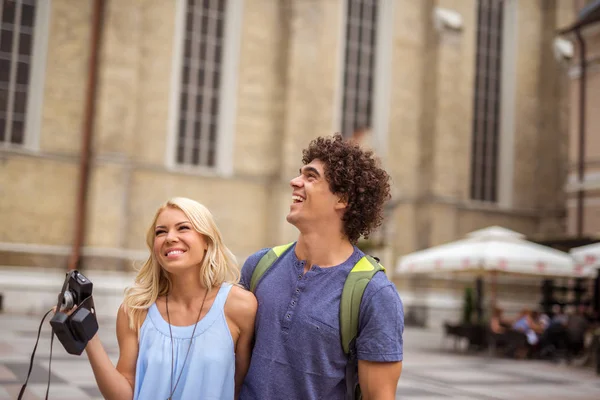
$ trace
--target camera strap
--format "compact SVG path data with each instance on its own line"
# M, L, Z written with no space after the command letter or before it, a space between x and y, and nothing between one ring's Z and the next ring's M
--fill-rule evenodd
M38 332L36 341L31 357L28 373L26 380L21 389L17 400L21 400L25 392L26 387L32 371L34 358L36 352L40 337L43 324L47 316L53 311L57 312L60 311L60 308L64 294L68 286L68 272L64 282L62 288L58 297L58 301L55 309L49 309L43 317L38 328ZM51 363L54 337L54 333L51 329L50 353L48 369L48 381L45 399L48 400L49 389L51 377Z
M93 297L91 294L90 296L84 299L78 306L78 308L85 306L85 308L88 308L94 315L95 313L95 306L94 302Z
M28 372L26 380L20 391L18 396L18 400L21 400L25 392L26 387L32 371L33 363L39 340L42 328L44 321L49 314L54 310L50 309L43 317L41 321L39 326L38 331L36 342L32 353ZM51 374L51 367L52 351L54 335L52 330L51 332L50 355L48 369L48 383L45 398L47 400L48 398L50 382Z

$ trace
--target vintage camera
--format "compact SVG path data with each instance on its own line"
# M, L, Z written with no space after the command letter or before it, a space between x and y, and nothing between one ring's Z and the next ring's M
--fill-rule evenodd
M57 337L68 353L78 355L82 353L90 339L95 335L98 330L98 325L92 295L93 283L82 274L76 270L72 270L67 273L61 292L58 297L58 303L56 308L56 312L50 322L53 330Z

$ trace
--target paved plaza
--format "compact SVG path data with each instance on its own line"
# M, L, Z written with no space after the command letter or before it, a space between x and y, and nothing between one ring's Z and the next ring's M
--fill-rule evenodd
M540 361L519 361L462 354L451 351L451 344L446 351L441 348L441 335L437 332L407 327L405 334L405 350L404 369L397 392L397 399L481 399L486 400L515 399L546 400L555 399L600 400L600 376L596 376L593 370ZM0 314L0 400L16 398L27 373L31 352L35 343L40 317ZM55 339L51 370L50 399L73 400L94 400L103 398L96 387L91 369L83 353L81 357L68 355ZM44 399L48 375L48 365L50 329L47 322L43 329L27 393L26 400ZM100 320L100 337L115 364L118 353L113 320Z

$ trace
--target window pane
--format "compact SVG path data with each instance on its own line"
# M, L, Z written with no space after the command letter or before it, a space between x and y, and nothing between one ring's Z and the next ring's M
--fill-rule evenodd
M189 59L191 57L192 49L192 40L188 38L185 39L184 50L184 57L185 59Z
M0 111L3 117L2 127L3 133L1 141L9 141L14 144L23 144L25 140L25 133L24 128L25 124L30 76L30 65L32 53L36 5L36 0L22 0L18 2L11 0L5 0L0 3L2 7L2 21L0 25ZM19 17L17 20L17 5L19 9ZM13 48L13 42L16 38L16 47Z
M185 92L185 91L181 93L180 98L180 110L187 110L187 102L188 97L187 92Z
M343 96L342 103L342 133L345 137L353 135L356 131L370 127L371 119L374 73L374 64L376 53L377 16L378 8L376 3L366 0L347 0L346 28Z
M223 37L224 24L224 20L223 18L219 18L217 22L217 24L216 37L221 38Z
M32 37L32 35L27 33L21 33L19 39L19 54L28 56L31 55Z
M208 164L211 165L215 165L216 159L216 143L217 125L215 124L211 124L210 129L210 138L209 136L210 150L208 156Z
M11 53L12 48L13 34L12 30L2 29L0 33L0 51L7 53Z
M183 92L180 104L180 117L185 123L185 129L180 127L177 149L177 162L195 165L213 166L215 140L210 140L211 135L215 135L217 131L213 132L211 127L216 126L218 119L218 112L220 73L222 66L221 57L223 42L223 22L224 14L220 11L225 6L224 1L210 0L188 1L184 42L182 81Z
M23 144L24 138L24 124L22 121L18 121L14 120L12 126L11 143L16 144Z
M8 99L8 90L2 89L0 89L0 114L2 114L6 113L7 109Z
M14 24L15 14L15 8L16 4L12 1L4 1L3 3L2 22L5 23Z
M203 99L202 95L198 95L196 98L196 113L199 114L202 112L203 103Z
M203 67L199 67L201 68L198 71L197 82L198 86L203 86L204 84L205 76L205 72Z
M190 77L190 67L186 65L185 64L183 68L182 81L184 87L189 83Z
M25 114L26 109L27 93L26 91L15 91L14 94L14 102L13 113L16 113Z
M177 162L179 163L183 163L185 158L184 153L184 148L183 143L181 140L185 135L186 123L185 119L180 119L178 129L178 136L179 142L177 148Z
M471 163L471 197L476 200L497 201L498 144L500 109L502 44L503 0L479 0L478 5L478 26L476 35L476 67L474 97L473 137Z
M21 16L21 25L24 26L29 27L33 27L34 21L34 6L32 5L28 5L24 4L22 5Z
M29 63L19 62L17 64L17 82L18 84L27 85L29 82Z
M209 31L209 19L208 15L204 14L201 19L201 32L202 36L207 36Z
M0 82L8 82L9 80L11 64L10 66L10 60L0 59Z
M221 70L215 70L213 74L213 83L212 88L213 88L215 92L219 89L221 76L220 71Z
M210 113L214 118L216 121L218 114L219 99L217 96L213 96L211 104L211 109Z

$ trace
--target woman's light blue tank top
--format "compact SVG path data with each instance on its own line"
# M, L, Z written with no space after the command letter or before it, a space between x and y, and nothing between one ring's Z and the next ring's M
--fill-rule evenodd
M224 305L232 285L224 283L219 290L213 304L208 312L198 323L185 366L183 364L188 348L194 325L182 327L178 326L171 326L173 339L173 386L176 381L183 366L183 372L172 399L232 400L234 396L234 385L235 361L233 340L224 313ZM136 368L134 400L166 400L171 393L171 341L169 333L169 325L163 318L155 303L150 308L140 331L139 350Z

